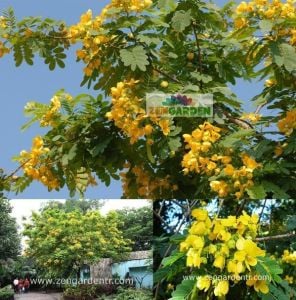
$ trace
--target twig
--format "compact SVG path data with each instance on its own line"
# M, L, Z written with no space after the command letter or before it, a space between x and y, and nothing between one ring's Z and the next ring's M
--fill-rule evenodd
M242 202L241 206L239 206L236 212L236 217L238 217L241 212L242 212L244 207L246 203L246 199L245 198Z
M259 223L260 223L264 210L266 205L267 199L265 199L264 202L261 212L259 216L258 224Z
M231 114L225 111L221 112L229 119L229 121L245 129L251 129L255 128L247 121L243 120L242 119L231 116Z
M31 160L31 158L27 160L22 164L14 171L9 175L3 178L4 182L5 181L10 178L12 177L21 169Z
M160 219L160 221L164 223L165 225L165 226L169 227L169 224L161 217L159 213L158 213L154 210L153 209L153 214Z
M266 105L266 101L265 103L258 105L254 113L254 114L258 114L262 108Z
M219 215L224 202L224 199L221 199L220 202L218 209L218 211L216 217L218 218Z
M181 82L168 74L163 71L152 65L152 64L151 62L152 69L162 75L168 78L174 82L181 84Z
M260 241L264 241L275 240L288 238L295 237L296 235L296 233L294 232L290 232L292 233L288 233L279 235L263 237L259 237L255 239L255 241L260 242Z
M195 25L197 24L194 22L192 22L192 24L194 35L195 36L196 44L198 52L198 59L199 71L201 74L203 70L202 67L202 58L200 46L198 37Z
M180 230L184 222L190 214L191 210L191 209L195 204L197 202L193 201L193 203L190 207L188 200L187 202L187 211L184 215L182 219L178 225L178 226L175 232L178 233ZM157 298L161 282L159 282L156 286L154 298L156 300ZM171 244L170 243L166 250L163 256L164 259L167 256L171 249L173 245ZM161 263L157 269L158 270L162 267Z

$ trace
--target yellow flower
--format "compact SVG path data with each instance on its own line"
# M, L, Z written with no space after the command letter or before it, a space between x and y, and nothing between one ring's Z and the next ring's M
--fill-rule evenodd
M246 283L249 286L253 286L256 292L260 292L264 294L267 294L269 291L269 289L266 281L264 280L258 280L256 275L252 277L252 279L247 280Z
M198 276L197 283L197 288L200 290L204 290L204 292L207 292L211 285L211 281L209 276L200 276L199 278Z
M170 132L169 120L165 119L163 119L159 121L158 124L160 127L164 135L167 136Z
M238 240L236 244L236 248L239 250L234 253L234 256L235 260L239 261L244 263L248 269L249 270L250 270L250 266L255 266L257 263L257 257L261 256L265 256L265 251L259 248L254 242L250 240L246 240L242 238Z
M237 275L243 272L244 271L244 267L242 262L234 260L229 260L228 262L227 269L229 273L233 273L233 274Z
M239 14L251 12L253 11L253 4L251 3L247 3L245 1L241 2L237 7L236 10L236 14Z
M214 264L213 262L213 266L215 266L215 267L220 269L222 271L225 265L225 257L222 255L218 255L215 259Z
M296 265L296 251L290 252L288 251L290 250L284 250L284 252L282 256L282 261L288 264L295 265Z
M229 289L229 284L227 280L221 280L223 281L219 281L217 285L215 287L214 292L215 296L220 297L224 296L228 293Z
M253 123L257 123L261 118L262 116L260 114L250 113L244 113L241 118L241 119L245 120L249 120Z
M240 29L244 27L248 24L248 22L246 18L238 18L234 20L234 26L236 29Z
M252 172L252 171L261 166L262 165L258 163L252 158L248 155L244 153L243 155L242 153L242 160L244 164L247 168L247 170Z
M227 164L225 168L224 169L224 173L228 176L232 176L234 173L235 169L231 164Z
M210 182L210 186L213 191L218 192L218 194L220 197L224 197L228 195L228 191L229 191L227 183L223 180L219 181L217 180L215 180Z
M200 221L204 221L206 220L208 216L208 212L206 210L202 209L193 209L191 215L195 218Z
M286 115L283 119L279 120L278 124L277 124L280 131L281 132L288 136L292 134L293 130L296 129L296 109L294 109L292 110L287 112Z
M199 268L200 266L203 261L201 257L200 256L200 251L196 250L192 248L191 247L187 253L187 256L186 265L190 267L195 267Z
M237 221L237 220L235 216L228 216L227 219L223 219L221 220L221 224L226 227L234 227L235 229Z
M275 85L277 83L275 79L269 79L265 81L265 86L267 87L271 87Z
M283 146L282 148L281 144L280 144L276 145L276 146L274 150L275 156L281 156L283 152Z
M206 226L204 222L194 222L194 223L190 229L189 232L190 234L203 235L205 234L207 230Z
M289 284L293 284L294 279L293 276L289 276L287 275L286 274L285 279Z
M180 243L180 251L188 250L191 246L192 247L199 250L203 248L204 246L204 239L201 237L194 235L188 235L185 241Z

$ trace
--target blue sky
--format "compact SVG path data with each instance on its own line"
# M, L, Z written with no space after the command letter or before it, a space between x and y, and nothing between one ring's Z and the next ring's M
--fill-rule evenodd
M0 81L0 97L1 101L0 120L0 135L2 143L0 145L0 167L5 169L8 174L19 166L10 159L17 154L23 149L30 149L31 145L31 141L34 136L44 133L37 125L24 132L20 131L21 126L27 121L23 113L23 108L28 101L48 102L56 91L63 88L71 94L76 95L85 92L95 95L95 91L79 87L82 77L82 65L75 62L75 58L74 49L68 52L68 56L65 69L57 69L51 72L43 62L36 58L32 67L25 64L18 68L15 67L12 56L8 55L0 59L1 78ZM76 23L79 19L81 14L91 8L94 14L98 14L102 8L110 1L106 0L101 1L95 0L68 1L46 0L41 1L35 0L28 0L24 1L16 0L0 0L0 9L1 12L9 7L13 7L18 19L28 16L40 16L63 20L68 24ZM41 183L35 182L21 194L17 196L11 193L7 196L11 198L68 198L68 191L65 189L58 192L47 192L47 190ZM107 189L102 183L97 187L89 189L86 194L86 198L120 198L121 194L121 182L113 182ZM257 83L239 82L233 89L241 99L247 101L257 94L262 85ZM227 1L215 1L218 5Z

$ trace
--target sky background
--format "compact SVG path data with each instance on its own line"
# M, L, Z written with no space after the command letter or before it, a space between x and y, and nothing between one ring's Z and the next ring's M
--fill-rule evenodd
M0 135L1 139L0 150L0 168L4 169L6 173L10 173L18 167L17 163L11 161L12 157L19 154L22 149L31 149L31 142L33 137L39 134L43 134L45 131L35 126L24 132L21 132L20 128L27 120L23 113L23 108L28 101L35 101L48 103L55 92L62 88L71 94L75 95L86 92L96 96L95 91L79 87L83 76L82 72L83 64L75 62L75 48L67 52L66 69L61 69L57 68L53 72L49 71L48 66L36 57L33 66L29 66L24 64L17 68L14 65L12 54L0 59L0 67L1 71L0 80L0 97L1 101L0 118ZM12 6L18 19L29 16L38 16L47 17L59 20L64 20L68 25L73 24L78 22L80 15L90 9L92 9L94 15L99 14L101 10L109 1L105 0L101 1L95 0L68 1L46 0L28 0L24 1L16 0L0 0L0 12ZM10 191L8 198L22 198L39 199L43 198L50 199L58 198L63 199L69 197L68 190L64 189L58 192L54 191L48 193L47 188L38 182L34 182L21 195L16 195ZM101 184L96 187L88 189L85 196L87 198L120 198L122 194L121 182L112 182L108 188ZM261 90L262 83L250 83L239 81L233 89L242 100L247 102L247 110L252 111L253 110L249 100ZM220 6L227 1L213 1Z

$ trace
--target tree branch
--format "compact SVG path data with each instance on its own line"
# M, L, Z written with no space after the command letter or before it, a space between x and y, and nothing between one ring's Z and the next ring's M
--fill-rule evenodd
M151 62L152 69L162 75L166 77L172 81L177 83L181 84L181 82L168 74L154 66L153 65Z
M288 233L279 235L263 237L259 237L254 240L258 242L263 241L276 240L289 238L294 237L296 236L296 232L292 232Z
M192 26L195 38L197 48L198 52L198 64L199 68L198 69L201 74L203 70L202 65L202 58L200 46L198 37L196 29L196 23L194 22L192 22Z
M227 117L229 121L245 129L253 129L254 127L247 121L231 116L231 114L223 110L222 113Z

